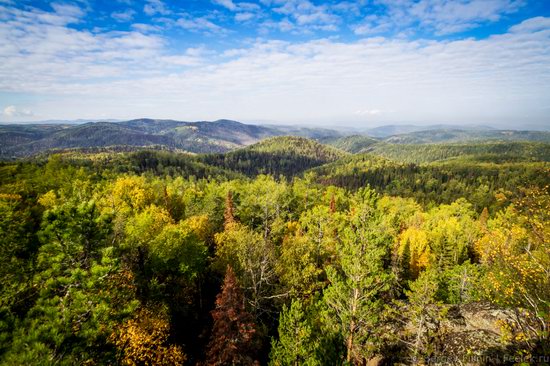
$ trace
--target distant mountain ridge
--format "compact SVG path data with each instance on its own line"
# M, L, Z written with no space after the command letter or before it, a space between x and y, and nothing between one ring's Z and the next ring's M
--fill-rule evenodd
M500 130L489 129L469 130L453 128L442 128L440 129L416 131L404 134L393 135L385 139L384 142L398 144L421 144L444 143L452 143L478 141L489 141L493 140L506 141L531 141L546 142L550 141L550 132L540 131Z
M224 119L211 122L207 121L190 122L165 119L142 118L127 121L111 122L88 122L76 124L51 123L39 124L14 124L0 125L0 159L11 159L31 156L51 151L58 151L64 149L122 147L126 149L157 148L195 153L223 153L254 144L267 138L281 136L297 136L313 139L351 153L366 151L381 143L392 144L422 144L497 141L527 141L550 142L550 132L536 131L497 130L482 126L469 126L458 128L440 125L425 127L409 125L394 125L378 127L369 131L375 138L347 130L343 131L324 128L246 124L236 121ZM380 137L390 132L390 136Z
M53 149L104 147L122 145L140 147L163 146L170 149L176 149L196 153L224 152L252 144L268 137L281 135L284 133L271 128L253 125L248 125L229 120L190 122L154 119L137 119L123 122L91 122L74 125L6 125L0 126L0 156L4 158L29 156Z
M424 126L414 125L387 125L370 128L364 130L366 135L377 138L386 138L391 136L414 133L424 131L444 130L451 129L466 131L489 131L497 129L487 126L467 125L463 126L453 125L435 124L437 125L428 125Z

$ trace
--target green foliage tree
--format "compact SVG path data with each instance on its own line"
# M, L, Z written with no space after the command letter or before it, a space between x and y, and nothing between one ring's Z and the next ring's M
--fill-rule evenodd
M277 277L275 267L275 249L272 243L267 240L260 234L252 231L242 224L236 223L230 225L225 231L215 236L216 246L216 259L215 266L219 271L228 265L235 268L236 275L243 287L248 302L255 316L259 316L266 312L272 305L273 299L282 295L276 293L276 286Z
M270 365L276 366L281 365L318 365L335 364L339 363L339 335L331 331L322 320L323 303L316 297L306 303L299 300L293 300L289 307L284 306L280 314L278 330L278 339L272 341L270 357Z
M60 206L45 212L41 230L39 234L42 245L39 250L33 284L37 291L37 299L31 306L25 318L14 331L14 337L10 351L6 353L4 361L10 364L46 365L51 364L71 364L110 359L112 347L108 341L109 329L133 310L135 304L132 300L133 291L131 287L119 286L118 278L121 271L113 247L108 246L108 238L110 231L108 218L100 215L93 201L81 203L77 206L68 205Z
M330 284L324 293L324 298L330 310L330 316L335 328L342 334L345 344L345 358L348 363L361 363L368 359L378 348L381 335L379 325L381 320L380 316L383 305L382 296L384 292L388 290L392 281L392 276L384 266L384 260L388 254L389 247L386 236L380 235L379 224L374 205L375 200L369 191L364 191L359 194L364 201L350 214L349 225L342 234L341 242L338 248L338 264L327 267L327 273Z

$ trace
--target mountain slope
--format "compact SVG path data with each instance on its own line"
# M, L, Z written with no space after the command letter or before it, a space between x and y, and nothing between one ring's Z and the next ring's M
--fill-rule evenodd
M223 120L212 122L188 122L169 120L145 119L138 119L121 122L98 122L75 125L6 125L0 126L0 158L14 158L34 155L45 151L72 148L82 148L124 146L143 147L161 146L170 149L177 149L197 153L224 152L248 145L267 137L280 135L283 133L270 128L260 126L248 125L233 121Z
M0 125L0 159L5 159L29 156L48 151L70 148L79 148L129 146L136 148L158 146L165 148L182 150L195 153L222 153L249 145L269 137L287 135L288 126L279 128L245 124L235 121L228 120L189 122L171 120L149 119L137 119L123 122L93 122L75 125ZM340 134L336 131L312 128L295 130L308 137L314 137L331 135L336 136Z
M283 175L291 177L313 167L335 161L347 155L345 152L309 139L300 137L282 136L264 140L251 146L224 154L211 154L203 156L203 161L208 164L236 171L251 176L262 174L271 174L276 176Z
M324 139L320 140L320 142L333 146L341 150L351 153L358 153L363 151L369 147L379 142L379 140L373 138L368 136L358 135L352 135L350 136L342 137L334 139L335 138Z
M498 163L499 162L511 162L550 161L550 144L537 142L507 142L493 141L483 143L479 142L469 143L441 144L396 144L382 143L374 145L368 149L370 153L400 162L411 163L427 163L455 158L465 159Z
M2 156L27 156L53 149L80 148L122 145L139 146L164 145L174 147L173 141L165 137L157 135L151 135L138 130L113 123L103 122L97 123L88 123L57 130L45 135L39 136L32 141L21 144L9 144L2 149Z
M370 131L375 135L414 129L414 132L386 137L381 144L371 137L359 135L348 136L341 132L324 128L311 128L288 126L251 125L229 120L188 122L182 121L146 118L117 122L91 122L79 124L70 124L0 125L0 159L10 159L30 156L55 150L78 148L92 148L117 147L126 151L140 149L144 147L201 153L222 153L248 146L270 137L289 135L312 138L349 152L377 151L392 150L386 145L481 142L494 141L531 141L550 142L550 132L528 131L494 130L482 127L446 128L435 126L430 130L416 126L384 126Z
M391 136L409 134L418 132L439 130L444 129L453 129L474 132L495 130L493 128L485 126L476 126L468 125L464 126L448 125L430 125L426 126L410 125L385 125L363 130L367 135L379 138L386 138Z
M395 161L368 153L355 154L331 163L314 168L308 171L314 174L317 182L327 185L334 185L354 190L368 185L379 192L393 196L414 197L418 202L426 204L433 202L449 204L460 198L466 198L479 213L484 207L499 208L498 193L518 195L528 181L531 186L543 189L548 186L550 163L532 158L529 146L520 146L525 155L516 156L512 154L502 156L497 153L490 155L482 153L478 155L473 154L442 161L436 161L419 165L411 162ZM397 148L410 146L421 147L428 145L396 145ZM534 143L524 143L520 145L543 145ZM495 148L499 149L507 144L501 143ZM550 148L547 143L546 149Z

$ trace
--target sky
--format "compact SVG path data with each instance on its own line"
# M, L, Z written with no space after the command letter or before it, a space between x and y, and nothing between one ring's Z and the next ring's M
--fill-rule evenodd
M54 119L126 119L146 117L185 120L214 120L224 118L242 121L293 124L342 125L368 127L386 124L480 124L508 128L550 128L550 0L544 0L258 0L105 0L49 1L0 0L0 122L15 122Z

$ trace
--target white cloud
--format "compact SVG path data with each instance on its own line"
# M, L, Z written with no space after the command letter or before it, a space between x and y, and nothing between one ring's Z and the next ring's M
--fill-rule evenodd
M236 13L234 17L236 22L247 22L251 20L260 16L261 11L261 7L257 4L246 2L240 2L236 3L231 0L212 0L213 3L221 6L231 11Z
M50 5L58 16L64 17L72 20L69 22L75 22L82 17L85 13L80 7L73 5L69 4L57 3L55 2Z
M225 29L214 23L205 17L193 17L189 15L185 15L187 16L181 18L176 21L176 24L182 28L191 31L199 32L216 33L223 33Z
M162 30L162 27L154 25L141 23L134 23L131 25L132 29L133 29L142 33L157 32Z
M419 27L431 30L440 35L455 33L478 27L485 23L496 22L506 15L516 12L526 3L522 0L403 0L399 1L391 0L379 0L378 2L386 7L386 14L379 16L367 15L364 21L359 25L351 27L357 29L373 29L378 31L381 24L390 25L397 29L409 27Z
M338 26L341 21L340 17L332 12L329 6L325 5L316 5L308 0L277 0L272 2L274 12L283 15L287 17L287 22L291 19L296 23L291 29L298 31L310 31L315 30L334 31L338 30Z
M546 28L544 19L534 18L511 28L510 32L480 40L471 39L448 41L393 39L369 37L355 42L339 42L335 40L321 40L298 43L259 40L251 46L226 51L222 54L203 48L184 50L176 54L167 52L165 40L155 33L129 32L91 32L67 27L67 16L52 12L48 14L36 9L22 10L3 7L0 12L4 18L0 25L0 92L31 93L40 100L31 109L45 118L65 118L92 117L99 111L114 118L127 118L155 114L158 118L211 119L223 117L252 120L265 119L288 121L358 120L447 122L538 121L547 121L550 102L550 29ZM184 16L176 24L189 30L217 32L222 28L207 19ZM287 27L293 27L298 23L288 20Z
M126 22L131 21L134 17L136 13L135 11L131 9L126 9L128 10L117 12L113 12L111 15L112 18L118 21L122 22Z
M4 116L11 119L11 118L24 117L29 117L33 116L33 113L29 110L27 109L19 110L13 105L9 105L4 108L2 114Z
M254 3L244 2L240 2L239 1L238 6L239 11L258 11L262 8L260 6Z
M285 18L280 21L274 21L270 20L263 22L260 26L260 32L262 33L266 33L270 31L268 30L277 30L281 32L288 32L295 31L297 28L294 23L292 23L289 19Z
M242 22L247 21L254 18L256 14L252 13L246 12L244 13L239 13L235 15L235 20L239 22Z
M522 32L533 32L546 30L550 29L550 17L543 17L539 16L539 17L530 18L517 25L511 27L509 31L519 33Z
M57 13L45 14L38 9L22 10L4 7L5 20L0 23L0 37L3 41L0 45L0 89L6 91L22 88L44 88L57 83L72 83L84 80L91 81L97 79L114 78L124 75L139 75L152 70L159 70L166 64L160 63L155 66L155 58L161 56L165 41L158 36L148 35L136 31L126 32L79 31L66 26L65 18Z
M234 4L232 0L213 0L213 3L224 7L232 11L233 11L237 10L237 6Z
M15 115L16 111L16 107L12 105L5 107L3 111L3 115L9 117L11 117Z
M357 110L355 113L355 115L363 117L366 116L377 116L383 113L382 112L382 111L378 109L360 109L362 110Z
M359 24L354 25L351 27L355 34L360 35L371 35L383 33L391 30L393 26L389 21L379 20L379 17L375 16L367 16L363 22Z
M159 15L166 15L171 14L171 12L162 0L147 0L147 2L144 6L144 10L143 8L144 13L150 16Z

